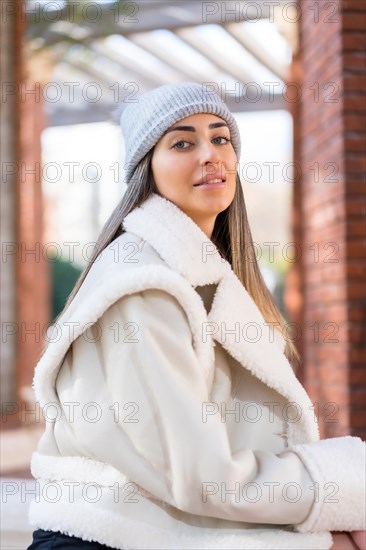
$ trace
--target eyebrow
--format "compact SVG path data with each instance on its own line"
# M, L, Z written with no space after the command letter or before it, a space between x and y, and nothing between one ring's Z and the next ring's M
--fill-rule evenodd
M189 131L194 132L197 130L192 126L176 126L172 128L168 128L164 133L163 136L170 132L175 131ZM210 124L209 123L208 129L212 129L220 127L228 127L228 125L224 122L218 122Z

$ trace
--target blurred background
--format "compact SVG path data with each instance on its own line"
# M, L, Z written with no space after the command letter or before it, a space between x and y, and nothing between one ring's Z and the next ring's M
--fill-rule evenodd
M29 467L30 457L45 426L31 387L34 369L44 344L45 332L61 309L78 276L87 263L100 230L125 189L123 141L118 124L119 110L144 92L162 84L190 81L201 82L220 94L238 120L243 144L239 167L257 256L266 282L288 323L288 333L295 341L303 359L296 372L312 398L322 437L350 434L365 437L366 415L365 241L366 73L366 8L363 0L231 1L132 1L3 0L1 7L1 217L2 264L1 277L1 403L2 548L26 548L31 533L25 517L33 486Z

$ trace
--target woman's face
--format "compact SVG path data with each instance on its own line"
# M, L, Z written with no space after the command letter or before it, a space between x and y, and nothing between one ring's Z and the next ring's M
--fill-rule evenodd
M160 194L175 204L183 211L211 238L216 216L230 205L234 197L236 185L237 158L230 140L230 131L225 121L216 115L208 114L196 114L184 118L171 126L161 138L155 147L152 158L152 171L157 188Z

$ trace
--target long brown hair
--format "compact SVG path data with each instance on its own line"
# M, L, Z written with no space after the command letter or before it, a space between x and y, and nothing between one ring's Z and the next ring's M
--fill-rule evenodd
M243 190L238 173L236 179L236 189L233 201L228 208L217 216L211 238L222 256L229 262L233 270L257 305L267 323L279 323L280 330L284 333L286 322L280 313L273 298L264 281L259 268L256 257L252 254L254 247L245 204ZM115 239L124 232L121 225L123 220L134 208L139 206L153 193L160 194L155 183L151 167L151 161L154 149L152 149L138 164L122 198L105 224L96 243L95 249L91 259L77 281L63 309L57 319L64 313L77 293L93 264L101 252ZM286 337L285 355L291 362L298 363L299 355L292 341Z

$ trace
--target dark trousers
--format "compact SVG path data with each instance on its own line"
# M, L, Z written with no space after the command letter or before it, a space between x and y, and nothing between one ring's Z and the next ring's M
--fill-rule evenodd
M33 532L33 541L27 550L62 550L66 548L73 550L85 549L86 550L112 550L108 546L95 542L84 541L80 538L63 534L61 532L47 531L42 529L38 529Z

